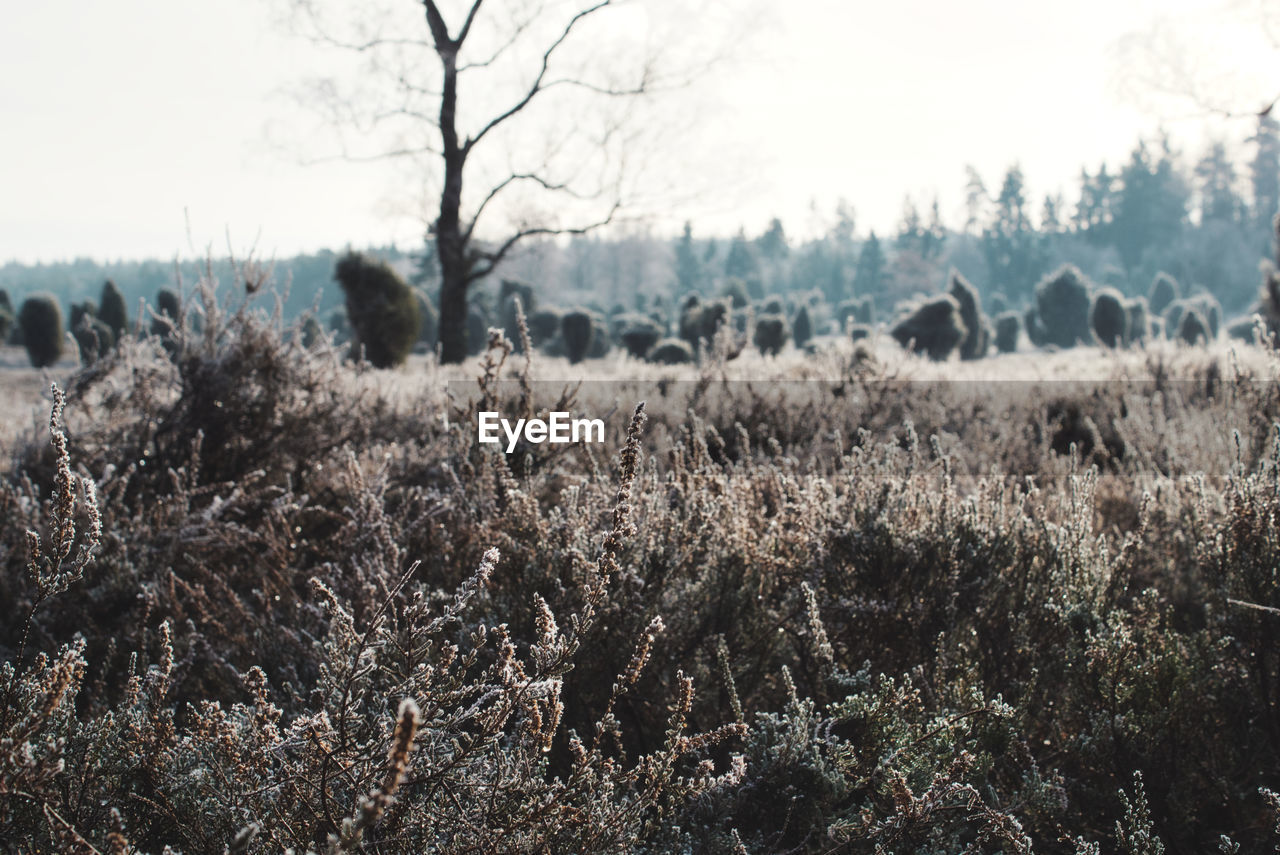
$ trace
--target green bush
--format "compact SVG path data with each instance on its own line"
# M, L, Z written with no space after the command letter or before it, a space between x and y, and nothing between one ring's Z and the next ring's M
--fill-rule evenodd
M646 357L649 362L665 365L679 365L692 363L694 359L694 354L691 348L682 340L675 338L667 338L658 342L648 353Z
M108 279L104 283L100 298L100 305L97 315L110 329L115 340L121 339L128 330L128 319L127 308L123 294L113 280Z
M953 270L950 276L949 294L955 299L959 307L961 319L966 330L966 334L960 345L960 359L965 360L974 360L986 356L992 335L987 317L982 313L981 300L978 290L957 271Z
M60 359L64 350L64 329L61 309L56 297L47 293L36 293L26 298L20 308L17 319L24 345L32 365L39 368L51 365Z
M1147 298L1140 296L1126 301L1125 306L1127 318L1128 338L1131 343L1138 343L1146 340L1150 334L1150 323Z
M1119 348L1128 344L1130 320L1123 295L1114 288L1107 286L1097 291L1094 295L1090 319L1094 335L1098 342L1109 348Z
M563 316L561 324L561 332L565 347L567 356L571 364L579 363L587 357L594 337L594 328L592 316L584 310L576 310L567 313Z
M1035 307L1041 341L1045 344L1064 348L1092 342L1093 336L1090 320L1090 313L1092 305L1091 286L1086 277L1073 265L1065 265L1037 284Z
M422 322L418 299L403 278L386 264L351 250L335 264L334 278L340 284L346 297L346 309L355 344L371 364L378 368L389 368L401 365L406 361L420 333Z
M646 316L634 314L620 316L619 320L620 324L617 338L630 355L637 358L643 358L663 336L664 330L661 326Z
M777 314L763 314L756 319L753 342L757 349L764 355L777 355L784 349L790 336L791 332L785 316Z
M968 331L964 324L958 302L951 295L943 295L906 306L905 312L890 329L891 336L905 348L911 348L915 353L924 354L936 361L944 361L957 351L967 335Z
M1018 340L1022 325L1019 315L1015 312L1009 311L997 316L995 324L995 346L1000 353L1012 353L1016 351L1018 346Z
M813 327L807 306L802 305L797 310L792 320L791 327L791 336L798 348L804 348L813 337Z
M1181 312L1177 314L1177 338L1188 345L1204 344L1213 339L1209 327L1203 316L1199 307L1191 304L1186 304Z
M77 343L82 363L88 365L110 352L115 343L115 337L110 327L98 317L85 312L72 329L72 333Z
M1151 313L1155 315L1163 315L1169 306L1181 298L1181 290L1176 280L1170 275L1160 271L1155 276L1150 287L1148 298L1148 306Z

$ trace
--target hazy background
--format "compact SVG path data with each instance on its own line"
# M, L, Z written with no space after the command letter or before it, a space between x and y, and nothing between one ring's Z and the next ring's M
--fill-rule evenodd
M1280 91L1280 58L1257 25L1260 4L1180 0L1094 0L1052 5L994 0L875 3L792 0L760 18L738 64L707 81L698 96L716 107L688 141L689 157L672 168L699 169L722 151L716 194L679 209L654 227L670 235L686 217L704 234L758 233L777 215L794 238L818 231L812 206L826 218L841 197L855 207L859 231L892 232L908 193L925 209L936 192L946 225L961 227L966 163L977 167L994 194L1006 167L1020 162L1033 204L1052 191L1074 199L1081 165L1120 164L1138 139L1163 128L1192 162L1212 138L1239 150L1253 124L1208 113L1181 99L1160 99L1121 51L1127 33L1177 44L1186 64L1234 109L1255 110ZM332 66L335 58L286 33L275 5L247 0L207 3L121 0L111 4L20 4L8 10L0 38L0 117L0 261L34 262L88 256L103 260L188 254L187 219L196 248L233 242L279 256L328 247L421 243L424 222L402 174L382 164L301 165L274 144L281 126L297 113L285 91L311 71Z

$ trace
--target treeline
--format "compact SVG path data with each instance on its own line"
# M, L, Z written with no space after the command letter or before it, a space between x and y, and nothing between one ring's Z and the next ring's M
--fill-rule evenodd
M776 218L758 235L741 230L731 238L703 235L691 222L674 238L641 231L530 242L493 277L473 288L471 300L490 315L500 311L500 278L528 283L547 303L586 306L601 314L637 310L637 295L677 302L691 295L714 296L739 283L753 301L816 291L829 305L869 297L885 315L905 301L942 292L952 268L963 274L988 301L997 296L1013 310L1032 305L1036 283L1066 264L1129 298L1147 294L1158 272L1172 275L1190 295L1202 292L1217 298L1228 316L1248 311L1256 297L1258 261L1271 255L1271 219L1280 208L1280 122L1261 116L1235 159L1225 142L1216 142L1195 161L1174 150L1167 139L1139 142L1123 164L1082 168L1073 200L1055 192L1033 199L1020 166L1009 167L995 188L971 166L967 170L963 223L946 224L936 198L926 206L908 196L894 234L861 233L853 206L841 202L818 235L798 242ZM108 278L117 284L131 308L180 280L195 283L206 262L99 262L79 259L55 264L0 266L0 284L17 302L31 292L49 292L67 305L94 298ZM290 319L314 307L326 322L343 306L343 292L333 278L338 252L327 251L273 261L276 281L288 284L283 310ZM392 266L435 303L439 275L430 239L412 252L392 246L367 251ZM213 274L223 282L235 281L231 261L215 260Z

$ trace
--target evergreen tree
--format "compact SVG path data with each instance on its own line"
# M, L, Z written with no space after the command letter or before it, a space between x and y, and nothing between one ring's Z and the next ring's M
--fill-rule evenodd
M1202 224L1214 221L1233 223L1239 222L1244 212L1244 205L1236 191L1237 178L1234 165L1227 154L1225 145L1220 141L1215 141L1194 168L1198 184L1200 220Z
M786 258L789 252L789 246L781 220L775 217L771 220L767 229L755 242L761 256L766 260L772 263L777 263Z
M987 219L987 209L990 201L988 192L984 182L977 170L971 165L966 165L965 209L966 217L964 229L966 234L979 234Z
M1256 131L1248 141L1256 147L1255 155L1250 165L1252 192L1252 217L1255 229L1261 232L1265 241L1264 248L1269 246L1272 231L1271 226L1272 219L1280 212L1280 122L1269 114L1259 116Z
M1043 274L1046 262L1041 237L1032 227L1027 211L1024 180L1020 167L1013 165L1006 173L997 202L994 222L983 232L983 249L993 288L1010 295L1029 293L1033 285Z
M684 225L682 235L675 249L675 269L679 294L698 293L701 289L704 275L702 263L696 252L693 240L691 223L686 221Z
M859 254L854 276L854 293L859 296L876 295L882 291L885 283L887 264L883 249L873 229L863 244Z
M1115 211L1113 242L1127 271L1134 271L1148 250L1170 245L1179 237L1185 224L1189 194L1187 184L1178 171L1175 156L1165 138L1161 144L1158 158L1153 156L1145 143L1139 143L1120 175L1121 187Z
M725 263L725 275L746 280L759 276L759 262L754 251L747 241L741 229L732 240Z

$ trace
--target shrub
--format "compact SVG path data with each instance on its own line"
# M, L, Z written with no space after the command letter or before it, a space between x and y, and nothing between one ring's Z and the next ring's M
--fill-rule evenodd
M742 280L735 277L730 277L726 281L721 293L721 296L729 300L732 309L742 309L750 305L750 298L745 284Z
M113 280L109 279L104 282L100 298L100 305L97 315L110 329L115 340L121 339L128 330L128 317L127 308L123 294Z
M38 368L52 365L61 358L64 348L64 331L61 309L56 298L49 293L36 293L26 298L22 304L17 317L23 344L27 350L31 364Z
M1213 295L1206 293L1200 293L1188 299L1187 303L1195 307L1200 313L1208 331L1210 340L1216 339L1220 331L1222 316L1222 311L1220 303Z
M1252 344L1257 343L1257 327L1261 319L1257 314L1252 316L1238 318L1230 322L1226 327L1226 331L1229 338Z
M407 283L386 263L367 257L361 253L350 251L336 263L334 276L346 294L346 309L355 341L371 364L379 368L389 368L401 365L405 362L418 338L422 323L418 299Z
M563 316L561 330L567 357L572 365L580 362L587 357L594 335L594 328L592 316L583 310L576 310L567 313Z
M941 295L916 304L908 305L905 314L892 326L890 333L896 341L905 348L909 347L916 353L924 353L937 362L946 360L957 350L967 334L967 330L962 319L958 302L951 295Z
M1126 301L1125 306L1127 320L1128 338L1131 343L1146 341L1150 333L1150 325L1147 298L1139 296Z
M845 328L851 320L855 323L871 326L874 322L874 307L873 298L869 297L855 298L841 302L837 308L837 318L841 329Z
M656 344L663 337L664 331L658 324L647 317L642 315L630 315L624 317L617 337L623 346L630 355L637 358L643 358Z
M503 279L500 284L498 304L500 307L505 306L511 297L519 297L523 311L527 317L533 315L538 309L536 296L532 286L515 280ZM517 342L518 337L513 339L508 335L513 344Z
M1043 347L1048 344L1046 334L1038 316L1035 305L1027 307L1024 311L1022 318L1024 329L1026 330L1029 341L1036 347Z
M89 365L108 353L114 345L115 339L111 329L99 318L85 312L71 330L78 346L81 360L84 365Z
M545 308L529 314L528 321L531 343L536 347L542 347L559 336L562 318L562 314L559 310L552 308Z
M786 305L783 299L778 296L771 296L765 300L761 310L762 314L774 314L787 315L787 310Z
M990 295L988 302L989 313L993 317L997 317L1002 314L1011 310L1008 299L1003 293L997 291Z
M852 341L856 343L870 337L873 332L873 328L865 324L855 323L849 324L849 333Z
M473 356L482 353L486 350L489 338L488 331L491 325L488 315L483 306L473 302L469 305L466 320L468 354Z
M98 307L93 301L88 300L80 303L75 303L71 304L69 315L69 329L74 330L79 327L81 322L85 317L96 318L98 314Z
M984 357L989 349L991 334L987 319L982 313L981 300L976 288L957 271L953 270L950 276L950 284L949 293L956 301L959 307L961 319L966 330L965 336L960 345L960 356L962 360L972 360Z
M648 353L646 357L648 361L659 364L668 365L679 365L692 363L694 359L694 354L691 348L682 340L675 338L667 338L658 342Z
M813 333L812 324L807 306L802 305L796 312L791 324L791 336L798 348L802 348L812 339Z
M1128 342L1129 318L1123 295L1113 287L1107 286L1095 292L1090 320L1094 335L1099 343L1109 348L1117 348L1125 346Z
M588 358L597 359L605 357L612 348L612 338L607 321L595 313L590 313L592 334L587 354Z
M439 339L439 317L436 309L427 294L416 288L414 294L418 306L420 321L420 327L416 344L427 352L434 352Z
M763 355L777 355L784 349L790 336L790 332L785 316L778 314L763 314L757 318L752 342Z
M997 316L995 324L995 343L997 350L1001 353L1014 353L1017 349L1019 336L1022 325L1019 316L1016 312L1008 311Z
M1169 306L1181 298L1181 290L1176 280L1170 275L1164 272L1160 272L1155 275L1149 290L1148 305L1150 312L1155 315L1163 315Z
M1209 328L1198 307L1193 305L1186 305L1177 320L1177 337L1189 346L1208 342L1211 338Z
M304 347L309 349L316 346L324 341L324 331L321 325L313 315L308 314L302 322L299 331L301 342Z
M1036 288L1036 314L1044 343L1064 348L1093 341L1093 336L1090 321L1091 299L1089 282L1079 270L1071 265L1064 265L1039 283Z
M679 337L685 341L693 348L698 348L700 342L714 342L716 333L722 325L730 321L731 311L728 301L717 300L707 303L695 302L691 303L687 301L680 318Z

